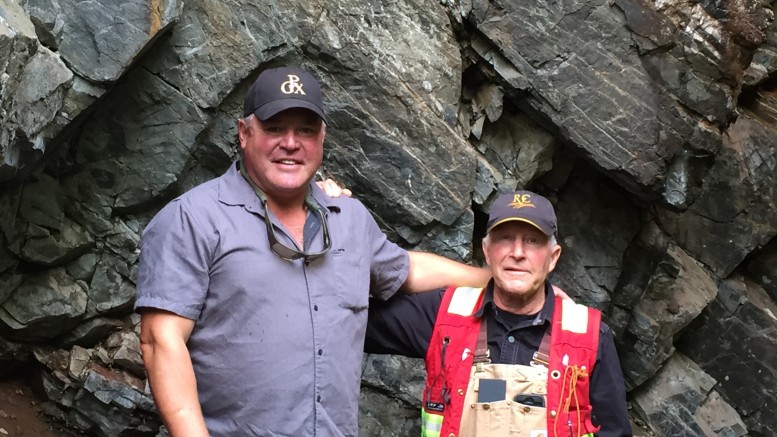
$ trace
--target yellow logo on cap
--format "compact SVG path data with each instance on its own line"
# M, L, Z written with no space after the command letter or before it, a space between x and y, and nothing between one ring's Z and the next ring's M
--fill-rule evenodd
M303 89L303 86L298 75L288 75L289 80L282 83L280 90L285 94L297 94L306 95Z
M525 207L532 207L537 208L531 201L531 194L521 194L523 195L515 194L513 201L509 205L516 209L519 209Z

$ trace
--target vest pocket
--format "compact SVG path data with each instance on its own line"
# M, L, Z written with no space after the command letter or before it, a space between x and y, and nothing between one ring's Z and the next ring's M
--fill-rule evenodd
M474 412L474 427L476 436L503 436L526 437L542 435L546 428L546 409L541 407L531 407L506 400L486 403L476 403L469 406Z

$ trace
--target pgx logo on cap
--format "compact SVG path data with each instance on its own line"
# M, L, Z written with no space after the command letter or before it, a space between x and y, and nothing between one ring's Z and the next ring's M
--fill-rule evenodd
M300 80L299 76L290 74L287 81L283 82L281 85L281 91L285 94L297 94L306 95L303 89L303 86Z
M293 108L303 108L315 112L322 120L326 121L325 113L323 107L323 99L320 86L317 80L308 72L297 67L281 67L262 71L247 93L244 104L244 117L254 113L260 120L266 120L285 110Z

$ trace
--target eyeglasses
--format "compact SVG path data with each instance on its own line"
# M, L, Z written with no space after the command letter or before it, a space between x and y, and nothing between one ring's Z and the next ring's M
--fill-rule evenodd
M319 214L320 219L323 229L323 234L324 246L321 251L312 253L306 253L295 248L287 246L278 239L274 231L274 226L271 219L271 214L267 204L267 197L242 169L242 159L238 163L238 171L250 185L262 203L265 211L265 220L268 238L271 250L284 260L291 261L303 258L308 262L318 259L329 251L331 247L331 240L325 215L322 209L315 201L309 193L306 197L305 202L308 208Z
M331 240L325 215L319 206L315 206L308 203L308 207L318 213L323 229L323 234L324 246L321 251L312 253L306 253L295 248L283 244L277 237L274 231L274 226L271 219L271 214L268 208L266 198L261 197L265 211L265 220L268 238L271 250L284 260L291 261L304 258L306 263L319 258L328 252L331 247Z

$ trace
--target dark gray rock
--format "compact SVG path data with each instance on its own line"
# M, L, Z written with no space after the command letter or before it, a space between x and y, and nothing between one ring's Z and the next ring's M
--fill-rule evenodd
M51 373L43 372L40 375L44 393L53 405L49 409L50 413L61 420L76 424L90 435L106 436L155 434L161 424L156 416L153 401L146 389L142 379L104 367L96 363L94 351L74 346L70 351L41 348L35 350L36 359L48 368Z
M407 404L382 391L374 389L368 386L362 386L359 402L360 407L359 426L359 435L375 437L404 437L418 434L420 429L420 407Z
M472 211L465 210L459 218L449 226L438 224L427 233L421 237L421 240L415 245L414 250L429 252L466 263L471 260L473 252L473 242L472 238L474 227L474 217Z
M777 130L765 118L774 116L777 112L762 107L756 112L744 111L741 117L728 129L724 144L703 184L699 197L684 213L660 210L658 215L661 225L685 250L708 266L720 277L725 277L733 271L751 251L764 244L777 234L777 186L774 176L777 165L777 148L773 147L777 139ZM777 101L764 95L763 104Z
M630 242L639 230L639 211L629 202L623 191L610 189L590 166L580 161L569 177L579 182L567 186L565 190L558 194L554 204L558 220L558 240L563 249L553 277L553 282L558 284L582 303L605 310L609 307L610 295L614 291L620 274L623 255Z
M140 232L143 230L137 220L130 220L124 221L120 220L116 220L116 224L114 229L114 233L106 237L106 244L110 249L133 265L137 260L138 252L138 247L140 240Z
M81 135L71 143L82 169L65 181L67 194L81 204L74 212L87 230L98 235L113 230L113 225L105 222L112 208L125 211L157 199L173 188L190 157L192 148L205 123L205 117L194 104L165 82L141 69L135 69L112 93L112 99L92 118L86 123Z
M383 220L393 226L420 228L437 222L450 226L470 204L470 194L474 179L475 156L464 140L453 131L461 87L459 80L452 74L460 67L461 61L443 10L438 7L430 8L426 2L387 3L375 11L368 4L350 5L339 10L329 7L327 17L317 28L312 38L318 45L317 52L337 52L337 63L323 65L329 73L324 76L324 86L332 91L329 103L331 126L325 158L325 168L343 181ZM369 16L372 37L359 31L365 23L360 17ZM380 181L373 178L373 174L382 174ZM357 76L349 71L362 71ZM425 54L436 53L433 58Z
M631 243L623 256L622 271L612 297L612 304L611 311L615 311L616 315L608 320L618 338L626 331L632 310L639 302L648 286L657 266L664 258L671 242L654 220L645 223L637 236Z
M618 341L619 351L627 389L635 388L653 376L674 351L673 341L676 334L692 322L715 297L717 293L717 286L713 277L692 258L678 247L670 245L655 266L638 303L633 310L626 332Z
M169 26L177 20L181 11L181 2L177 0L161 0L152 2L138 1L87 1L65 0L25 0L24 5L37 24L36 28L44 41L58 49L62 57L75 72L91 81L99 83L116 81L159 34L165 32Z
M28 13L40 43L53 51L58 51L59 41L61 40L66 16L63 12L58 0L23 0L19 2L24 9Z
M678 349L687 355L718 382L716 389L739 412L752 436L767 436L777 434L777 400L774 396L773 388L777 382L777 360L773 359L777 350L777 307L761 287L737 274L722 282L717 298L702 313L691 329L686 331L678 343Z
M475 147L482 153L489 164L499 172L497 179L500 183L495 186L496 191L503 192L525 187L531 182L551 169L555 141L553 136L539 126L524 114L505 110L497 120L486 122L479 140L474 142Z
M6 340L0 335L0 372L5 375L9 375L19 370L24 365L23 363L30 361L30 352L24 345Z
M755 86L760 84L767 80L773 73L777 71L777 28L773 25L766 28L766 41L758 47L754 54L750 64L744 73L744 84L748 86ZM773 2L768 6L774 15L775 6Z
M59 232L52 231L30 224L28 231L29 237L21 248L19 255L21 259L29 262L46 266L57 266L62 265L80 256L92 248L94 244L90 236L77 224L66 218L61 222L61 228Z
M472 196L475 203L480 205L484 204L492 193L497 190L497 186L502 185L502 178L497 169L492 166L488 161L481 157L477 159L476 178L474 186L474 190Z
M17 265L18 259L7 247L4 236L0 233L0 276L4 273ZM0 292L0 302L2 302L3 298L2 296L3 292Z
M669 91L681 103L709 121L724 125L732 119L734 106L742 84L742 76L752 57L754 50L766 40L766 30L773 19L773 13L765 3L731 2L723 3L704 1L692 4L680 1L671 1L655 6L639 0L620 0L615 3L624 11L627 25L638 36L637 41L643 54L644 66L654 80Z
M29 262L47 266L55 266L64 264L80 256L93 247L94 243L90 236L77 224L65 216L64 203L65 199L57 181L47 175L43 174L24 186L18 211L18 216L15 220L15 230L17 234L10 238L19 243L11 248L17 248L17 255L22 259Z
M266 1L259 2L239 1L224 3L214 3L202 0L184 1L178 24L171 29L169 37L162 38L152 58L143 60L144 67L170 84L201 108L217 108L236 86L248 78L261 65L271 60L288 54L310 38L310 30L301 31L302 25L312 26L320 16L321 6L311 2L286 2L279 4Z
M500 6L482 1L477 13L470 13L468 21L490 41L496 52L500 46L505 57L521 75L526 77L533 95L527 102L533 110L553 117L554 124L560 125L566 140L572 142L590 156L596 155L598 164L610 169L622 167L626 178L636 180L628 182L650 187L657 184L662 169L659 159L652 159L650 164L637 169L634 164L637 145L646 142L647 136L626 128L619 134L618 123L637 125L629 122L628 117L639 118L647 131L656 125L649 104L636 106L624 116L611 102L604 103L606 88L614 86L624 90L634 90L635 94L651 95L646 75L638 66L637 56L628 49L628 34L616 14L608 15L603 7L594 3L575 2L564 6L560 4L535 5L514 3ZM616 80L634 80L634 84L607 83L603 78L609 76L605 71L591 76L591 66L599 64L606 68L608 57L618 57L617 65L613 62L611 68L628 69L630 73L618 75ZM604 28L610 36L610 46L599 50L593 45L580 45L579 41L595 41L599 38L591 35L593 26L599 36ZM591 119L602 120L597 133L592 136L588 126ZM540 37L539 29L554 29L548 38ZM656 149L646 143L640 148L654 154ZM608 153L598 154L599 146Z
M104 252L98 263L88 289L89 300L86 313L90 316L101 315L113 312L126 312L131 308L135 295L134 285L128 279L128 273L126 262L121 259Z
M489 41L494 50L482 48L483 42L473 37L472 44L485 61L492 62L496 58L483 54L501 51L518 74L509 73L509 79L525 77L512 92L530 91L525 103L535 116L556 125L560 135L632 191L651 198L661 191L668 164L679 151L686 147L698 150L715 150L719 141L709 129L705 143L683 144L681 138L699 130L700 117L723 125L732 118L740 85L729 85L747 65L747 54L764 39L758 35L769 23L771 14L759 5L748 5L745 13L730 12L737 16L736 25L711 17L704 9L680 2L665 4L659 12L650 5L635 1L618 1L615 7L604 1L579 1L563 3L519 3L503 4L482 1L470 9L452 4L448 7L454 18L465 13L464 27L471 26ZM742 39L721 57L716 48L729 38ZM697 27L686 25L694 20L704 21ZM688 63L695 68L687 75ZM635 38L640 49L633 50ZM700 43L702 50L693 48Z
M419 406L423 392L426 376L423 360L397 356L369 354L365 356L362 375L362 383L378 389L392 392L396 398L414 407Z
M64 336L58 339L58 343L64 347L69 347L75 345L87 348L92 348L99 342L103 340L110 334L121 329L124 325L122 322L114 319L98 317L86 321L80 324L71 330Z
M66 265L66 270L69 275L75 279L90 282L99 258L96 253L87 253Z
M418 433L420 428L420 408L425 379L423 360L395 356L367 355L363 363L362 386L359 421L360 435L388 437L401 437Z
M11 296L16 288L23 282L24 276L20 274L16 274L8 273L0 277L0 304L2 304L5 300Z
M36 163L46 150L48 140L63 127L54 120L62 107L73 75L58 56L38 43L33 24L17 2L3 0L0 4L0 69L2 76L0 83L0 182L11 180L21 171Z
M679 353L675 353L652 380L634 392L632 402L642 417L646 417L651 428L658 431L660 435L677 437L722 436L738 437L748 435L746 427L739 415L714 389L716 382L711 376L705 373L691 360Z
M757 253L757 255L748 262L746 268L752 280L764 288L773 301L777 301L777 239L771 239L773 240Z
M118 368L126 370L138 377L143 378L146 376L140 351L140 340L138 335L132 331L124 331L114 333L106 339L104 347L107 349L113 365Z
M87 371L92 357L91 351L78 346L73 346L70 350L67 368L68 376L74 380L84 380Z
M64 219L63 197L62 192L56 180L47 175L43 174L38 178L24 185L21 203L19 209L19 213L22 218L29 222L39 226L53 229L59 231L62 227L62 222Z
M63 269L55 268L38 275L26 277L0 307L0 331L7 331L8 338L22 338L26 340L37 341L52 339L65 333L79 322L84 315L87 307L87 295L83 286L75 281L66 274Z

